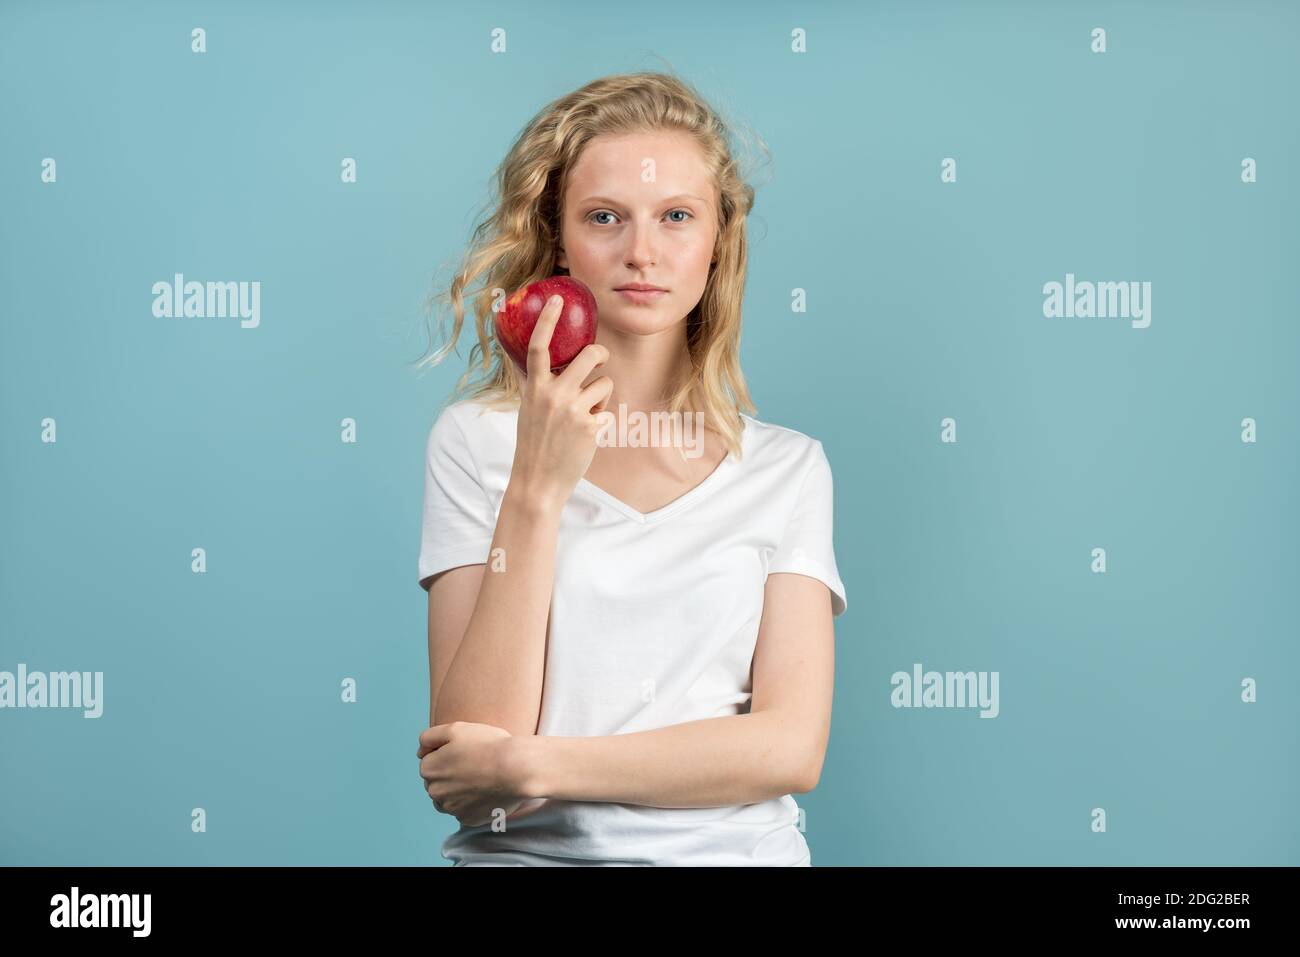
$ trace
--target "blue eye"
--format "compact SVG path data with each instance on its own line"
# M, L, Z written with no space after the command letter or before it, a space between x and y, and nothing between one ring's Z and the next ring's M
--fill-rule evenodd
M587 216L590 222L596 216L608 215L613 216L612 212L604 210L599 210ZM671 211L668 215L675 213L682 213L691 218L695 217L689 210L683 209L676 209ZM673 220L673 222L680 224L688 220ZM609 223L596 223L599 225L606 225Z

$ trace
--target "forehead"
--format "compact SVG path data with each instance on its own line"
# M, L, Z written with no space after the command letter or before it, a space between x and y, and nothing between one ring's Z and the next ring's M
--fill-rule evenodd
M715 193L711 176L700 148L687 134L676 132L656 132L617 135L601 134L590 141L570 171L568 194L571 200L580 202L592 193L642 199L684 192L707 198ZM654 168L654 178L648 182L643 170Z

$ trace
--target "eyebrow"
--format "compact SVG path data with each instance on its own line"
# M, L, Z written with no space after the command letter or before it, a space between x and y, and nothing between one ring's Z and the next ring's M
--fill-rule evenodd
M694 200L702 204L707 205L708 201L692 194L679 194L674 196L668 197L660 202L665 203L676 202L685 199ZM582 200L578 203L581 205L592 203L601 203L616 206L621 205L619 202L609 198L600 196L592 196Z

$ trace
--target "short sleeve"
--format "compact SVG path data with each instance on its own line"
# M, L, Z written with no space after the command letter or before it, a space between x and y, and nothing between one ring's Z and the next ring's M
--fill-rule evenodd
M839 576L833 548L833 482L830 466L821 443L817 440L813 464L805 475L795 506L780 543L769 562L768 573L787 572L813 577L825 583L831 591L833 618L841 615L847 608L846 590Z
M465 434L449 409L444 409L432 427L427 440L422 530L418 569L420 586L427 591L430 577L442 571L464 565L486 563L496 526L495 512L481 483Z

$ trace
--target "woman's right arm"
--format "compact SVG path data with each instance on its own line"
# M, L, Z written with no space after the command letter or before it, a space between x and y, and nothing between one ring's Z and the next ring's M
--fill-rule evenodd
M511 486L506 489L487 563L453 568L435 577L429 587L430 725L464 721L496 725L515 735L534 735L539 718L545 655L545 643L553 585L555 555L560 509L541 497Z
M494 725L517 735L535 735L539 720L557 540L562 507L593 459L600 422L595 413L602 409L612 390L612 381L605 375L584 388L581 383L609 354L604 346L589 344L559 376L550 372L549 342L561 309L553 302L542 311L530 340L527 377L521 397L515 458L499 512L487 563L450 569L432 578L429 590L430 725L464 721Z

